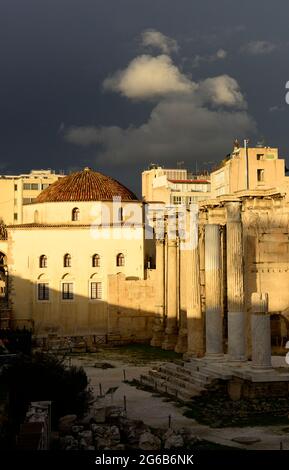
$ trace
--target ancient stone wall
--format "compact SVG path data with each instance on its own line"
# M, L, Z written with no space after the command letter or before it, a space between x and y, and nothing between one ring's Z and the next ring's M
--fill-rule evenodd
M250 300L252 292L267 292L269 300L268 310L272 318L276 314L280 316L280 323L284 331L280 329L279 336L288 337L289 303L289 208L285 199L262 199L256 198L251 200L246 200L243 204L243 212L242 216L244 240L244 249L245 277L244 282L246 310L250 313ZM274 336L273 330L271 335Z
M149 341L152 336L152 331L155 314L156 293L155 290L155 270L148 270L147 279L143 280L127 278L122 274L108 276L108 330L111 340L113 340L113 336L121 342Z

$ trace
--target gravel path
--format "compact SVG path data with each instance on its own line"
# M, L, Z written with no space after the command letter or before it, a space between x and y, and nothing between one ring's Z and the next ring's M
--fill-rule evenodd
M281 441L284 449L289 449L289 418L288 421L288 433L283 431L284 426L251 427L233 428L211 428L207 426L198 424L195 420L183 416L184 407L179 407L175 404L151 393L140 390L123 382L125 369L126 380L138 379L141 374L145 374L151 367L155 366L160 362L156 361L150 363L137 365L131 363L130 358L120 355L119 360L115 360L115 351L111 360L109 352L100 358L96 355L74 356L70 363L83 366L87 373L96 399L100 405L109 405L124 406L124 395L126 399L127 413L128 418L141 420L145 423L154 427L167 428L170 415L172 428L189 427L194 429L197 436L209 441L228 446L251 449L274 450L279 450ZM231 441L238 437L252 439L259 439L259 442L251 444L242 444ZM113 368L101 369L93 366L98 362L106 362L114 366ZM102 398L98 398L100 391L99 383L101 386L103 395L112 387L118 387L113 395L107 394Z

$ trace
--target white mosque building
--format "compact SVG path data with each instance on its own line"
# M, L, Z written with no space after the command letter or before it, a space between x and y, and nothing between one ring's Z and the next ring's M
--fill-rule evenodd
M9 279L8 289L13 321L18 326L32 328L35 336L44 337L50 334L62 335L106 335L112 332L120 335L123 329L128 336L151 336L151 326L153 319L153 311L147 311L145 306L130 310L127 304L126 289L130 290L128 284L132 283L136 286L148 277L147 266L153 264L154 253L152 240L146 240L144 235L145 227L143 220L143 204L131 191L114 179L94 171L86 167L83 171L73 173L57 181L39 194L34 203L24 206L23 223L9 226L7 231L8 237L3 250L5 254ZM134 319L138 314L141 318L139 322ZM120 280L127 286L119 287ZM140 295L140 302L145 303ZM115 286L115 279L119 280Z

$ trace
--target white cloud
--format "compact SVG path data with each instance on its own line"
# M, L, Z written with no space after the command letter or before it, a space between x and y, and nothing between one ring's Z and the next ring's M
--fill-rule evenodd
M158 49L163 53L168 55L172 52L178 52L178 44L176 40L165 35L158 31L153 29L150 29L143 32L141 36L141 45L144 47L152 47Z
M196 85L191 80L181 73L177 67L172 62L171 58L166 55L162 55L155 57L148 55L142 55L132 60L126 69L118 71L112 76L106 79L103 84L105 90L110 90L119 92L128 98L139 100L145 100L168 95L174 93L191 93L194 89Z
M228 75L223 75L206 79L197 84L181 72L173 63L170 57L165 55L154 57L147 55L143 55L136 58L130 63L126 69L117 72L112 76L106 79L103 84L105 90L109 90L121 93L125 97L136 100L140 100L163 99L172 95L194 95L195 99L197 103L203 102L212 104L214 106L223 106L243 108L246 107L246 102L239 88L237 81ZM224 56L225 51L219 50L219 55Z
M96 146L97 162L103 164L110 163L116 165L144 166L152 161L168 164L175 164L176 160L183 160L190 166L193 160L206 161L217 160L230 151L234 138L247 136L255 132L256 128L255 122L246 111L246 102L235 79L227 75L208 78L196 83L186 76L173 64L171 58L166 55L157 56L143 55L134 59L127 68L118 72L104 82L104 89L115 91L133 100L158 99L147 121L138 127L132 125L126 128L115 126L81 126L64 129L64 137L67 142L83 146ZM221 58L226 56L225 51L218 54Z
M175 96L163 100L154 108L147 122L138 127L131 126L125 129L118 127L72 127L66 131L65 138L68 142L84 146L86 145L99 144L101 149L97 155L97 161L103 163L112 163L116 165L145 165L152 161L168 164L175 164L177 160L183 160L189 165L195 160L201 161L218 160L231 149L233 139L237 137L241 138L255 131L255 123L245 110L231 111L213 109L197 104L193 96Z
M198 67L200 66L202 62L207 63L213 62L226 59L228 53L227 52L227 51L221 48L220 48L213 54L204 56L196 55L193 60L192 63L192 67Z
M206 79L200 82L198 92L204 102L208 102L215 106L223 106L239 108L246 108L247 106L246 102L239 88L238 82L233 78L227 75L223 75L215 77Z
M215 55L216 59L221 59L221 60L226 58L227 56L227 52L223 49L219 49L216 53ZM213 55L212 57L214 57Z
M251 41L241 47L241 52L250 55L266 55L272 53L277 47L277 45L273 43L268 41L259 40L257 41Z

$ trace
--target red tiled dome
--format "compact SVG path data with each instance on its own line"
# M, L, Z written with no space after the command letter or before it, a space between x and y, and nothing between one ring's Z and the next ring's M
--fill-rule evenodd
M73 173L60 179L41 192L35 200L35 203L50 202L79 201L112 201L114 197L120 196L122 200L138 200L135 194L115 179L94 171L89 168L86 168L82 171Z

